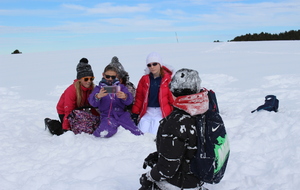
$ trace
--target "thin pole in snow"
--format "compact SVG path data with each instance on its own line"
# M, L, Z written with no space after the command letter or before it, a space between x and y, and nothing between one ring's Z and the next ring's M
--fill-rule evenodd
M178 39L177 32L175 32L176 40L177 38L177 42L178 44Z

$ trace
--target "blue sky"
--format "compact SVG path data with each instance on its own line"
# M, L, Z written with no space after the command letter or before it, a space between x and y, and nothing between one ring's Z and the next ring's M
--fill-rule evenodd
M193 42L212 42L216 40L224 41L231 40L237 36L249 33L258 33L262 32L275 33L300 29L300 0L277 0L273 1L263 0L153 0L122 0L118 1L76 0L0 0L0 54L6 54L18 49L23 52L32 52L75 49L109 46L166 43L178 43Z

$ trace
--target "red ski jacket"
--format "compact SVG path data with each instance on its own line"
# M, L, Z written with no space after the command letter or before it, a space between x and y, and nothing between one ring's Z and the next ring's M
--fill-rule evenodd
M162 112L163 118L167 116L172 112L173 108L172 104L173 104L174 100L171 92L169 88L169 84L171 80L171 77L172 73L167 67L163 66L164 72L165 73L163 78L162 78L159 91L159 95L158 100L159 98L160 107ZM150 83L150 77L148 73L147 75L143 75L138 84L136 91L135 101L132 108L132 113L137 114L139 114L140 118L146 113L148 104L148 99Z
M70 130L70 125L68 120L67 117L71 112L73 110L77 108L78 108L77 103L77 98L75 86L77 79L75 80L74 80L73 84L68 87L61 96L56 106L58 114L64 114L63 125L62 123L62 128L66 130ZM83 92L82 97L81 105L85 106L90 105L87 100L93 89L92 87L88 88L85 87L81 85L81 88Z

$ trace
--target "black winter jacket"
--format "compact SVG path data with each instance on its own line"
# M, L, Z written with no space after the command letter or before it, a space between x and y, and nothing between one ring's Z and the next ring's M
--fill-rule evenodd
M168 116L161 121L160 126L158 130L156 142L157 149L158 155L158 163L154 166L150 172L152 178L157 181L165 180L174 185L181 188L192 188L196 187L201 183L197 177L190 171L190 160L194 155L197 149L197 140L195 124L195 118L186 112L177 108L174 108L173 112Z

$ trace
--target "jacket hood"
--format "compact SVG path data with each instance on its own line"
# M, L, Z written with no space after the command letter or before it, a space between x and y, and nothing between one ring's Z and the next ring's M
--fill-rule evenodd
M175 107L184 111L188 113L192 116L201 114L205 113L208 109L209 107L209 103L208 92L209 91L205 90L201 92L200 93L182 96L177 97L174 102L173 105Z

